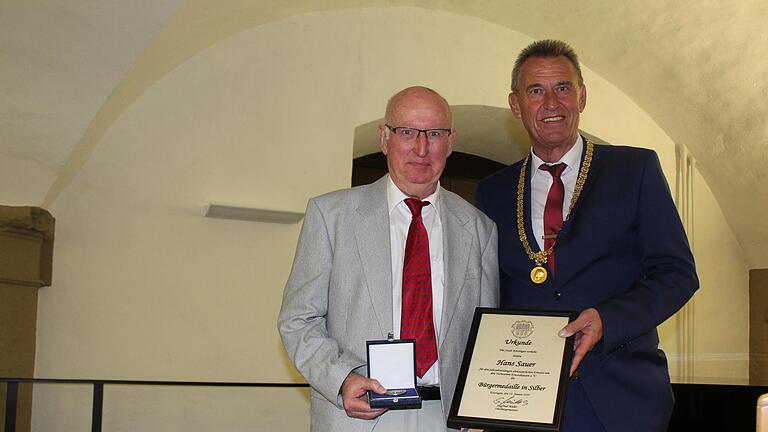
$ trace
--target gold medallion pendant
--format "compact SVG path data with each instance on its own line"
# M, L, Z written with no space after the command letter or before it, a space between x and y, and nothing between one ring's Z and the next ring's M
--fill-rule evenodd
M522 164L519 175L517 187L517 201L516 206L518 237L528 257L535 263L535 267L530 271L530 278L533 283L538 284L544 283L548 277L548 272L544 266L547 262L549 256L553 254L557 238L546 250L534 251L529 243L525 227L524 218L524 203L526 180L526 171L530 156L530 154L528 154ZM594 145L591 141L587 140L584 158L581 164L572 196L569 205L567 215L564 219L564 224L570 219L571 213L577 201L586 182L594 151Z
M546 281L548 275L546 269L542 266L536 266L531 270L530 275L531 281L537 284L540 284Z

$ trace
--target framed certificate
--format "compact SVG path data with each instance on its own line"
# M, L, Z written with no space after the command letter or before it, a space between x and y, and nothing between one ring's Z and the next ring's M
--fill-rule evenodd
M513 431L560 431L574 343L573 337L561 338L557 333L578 315L574 312L562 312L507 310L486 308L477 308L475 313L448 420L448 426L454 428L464 427Z

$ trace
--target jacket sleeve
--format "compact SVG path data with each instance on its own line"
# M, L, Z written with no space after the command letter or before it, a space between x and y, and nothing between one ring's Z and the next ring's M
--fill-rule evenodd
M684 229L660 166L658 158L654 152L648 152L643 165L638 202L636 233L641 261L642 274L630 290L605 300L596 306L603 324L603 350L609 352L649 332L679 310L689 299L699 286L693 258Z
M308 204L296 251L292 269L284 290L282 304L278 319L278 329L288 355L298 370L313 388L330 401L341 408L341 402L338 396L343 381L352 370L363 365L365 361L341 349L337 341L329 335L327 324L329 289L334 258L334 247L325 216L314 198Z
M482 256L481 260L482 264L481 298L480 307L493 307L495 308L499 306L500 296L499 279L500 279L498 263L498 241L497 228L495 223L491 222L492 226L489 237L484 244L484 249L482 249Z

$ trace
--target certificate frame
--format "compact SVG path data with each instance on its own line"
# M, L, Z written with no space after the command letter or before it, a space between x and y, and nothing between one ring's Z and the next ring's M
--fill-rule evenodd
M564 326L579 316L575 311L546 311L476 308L447 423L448 427L460 429L465 427L506 431L538 431L557 432L561 429L575 337L559 338L556 330L546 329L546 354L554 353L559 359L549 361L555 364L554 369L534 372L542 375L516 375L517 371L507 370L494 371L493 367L481 367L492 363L497 359L511 354L498 351L511 351L519 345L530 345L535 339L533 333L543 328ZM528 399L517 395L527 395L530 376L545 376L548 383L556 382L556 390L549 385L532 397L537 411L528 414ZM496 360L503 370L507 365L520 364L524 366L537 363L526 363L526 356L539 356L537 350L514 350L519 361ZM502 332L508 332L511 337L498 343L513 345L508 349L503 349L504 345L488 347L488 337L494 340ZM479 375L487 379L491 374L497 388L495 393L485 381L474 382ZM485 334L479 334L484 317L491 317L483 328ZM516 395L504 400L504 392ZM464 401L473 408L461 409ZM538 395L545 395L543 404L539 402ZM514 386L522 386L521 390L510 391ZM484 341L478 349L478 336ZM537 385L529 385L534 390L539 390ZM500 327L497 323L502 323L505 327ZM510 405L502 405L509 400Z

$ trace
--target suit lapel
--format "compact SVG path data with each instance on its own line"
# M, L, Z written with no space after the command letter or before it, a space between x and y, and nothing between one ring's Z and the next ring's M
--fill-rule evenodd
M526 166L526 175L524 181L525 182L524 187L525 194L523 198L524 202L523 204L524 224L530 247L534 251L539 251L541 250L532 228L532 205L531 201L532 191L531 180L533 173L532 160L529 156ZM514 203L516 209L518 203ZM515 221L515 226L517 226L517 221ZM520 169L524 168L522 164ZM518 173L518 179L519 177L519 171Z
M579 198L571 211L571 215L561 229L561 235L568 235L571 225L573 225L573 220L579 216L578 210L586 199L588 199L589 193L603 166L603 162L601 158L600 146L595 144L590 167L587 177ZM586 145L583 154L581 163L583 164L586 153ZM586 138L583 138L585 143L587 142Z
M364 194L358 207L354 222L355 235L365 278L374 313L382 333L380 337L385 338L388 332L392 331L392 293L389 219L386 190L387 178L383 177L368 187L369 191Z
M558 243L556 247L556 251L558 255L557 262L557 277L554 282L559 286L567 282L572 277L574 272L580 265L579 263L583 252L578 250L579 246L573 243L573 235L572 228L576 220L585 215L580 210L586 201L590 200L590 193L604 166L604 161L601 157L600 146L595 144L590 166L585 183L582 189L580 196L571 211L570 217L564 224L558 236ZM585 162L582 157L582 164Z
M445 190L441 190L441 207L440 217L443 228L443 258L445 278L440 333L440 347L444 343L450 323L459 306L458 302L461 297L469 261L469 256L472 246L472 234L467 230L466 225L470 218L456 204L455 198L448 194Z

